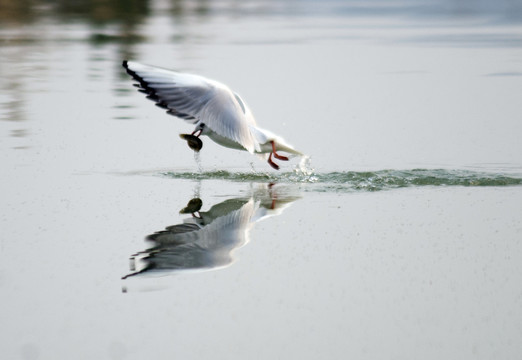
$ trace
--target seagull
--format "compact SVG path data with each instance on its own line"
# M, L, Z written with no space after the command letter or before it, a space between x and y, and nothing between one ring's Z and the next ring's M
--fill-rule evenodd
M203 145L200 136L205 135L218 144L232 149L245 150L252 154L257 154L268 162L274 169L279 170L279 165L274 162L273 158L286 161L290 158L277 152L285 152L291 155L303 156L303 154L295 149L282 138L267 130L258 127L251 111L239 95L222 83L197 75L178 72L125 60L122 65L126 70L139 84L133 84L160 108L166 109L168 114L178 117L196 126L192 134L180 134L181 138L187 141L189 147L195 151L199 151Z
M256 223L271 217L281 215L292 203L300 198L300 194L292 193L289 188L283 187L282 192L278 194L279 187L275 188L267 184L262 184L251 189L247 196L227 199L212 206L208 211L201 211L204 202L197 197L190 200L187 205L181 210L179 214L191 214L190 218L185 218L181 224L169 226L146 237L147 242L153 246L130 256L132 273L125 275L122 279L145 274L151 275L160 272L201 271L214 270L229 266L234 262L236 250L247 244L250 240L250 233Z

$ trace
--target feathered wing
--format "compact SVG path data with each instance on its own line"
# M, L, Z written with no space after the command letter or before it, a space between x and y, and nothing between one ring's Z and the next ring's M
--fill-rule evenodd
M256 124L250 111L243 101L226 86L218 82L196 75L181 73L129 61L124 61L123 66L130 75L138 82L137 86L140 92L147 94L147 98L156 102L156 105L167 110L167 113L176 116L194 124L203 123L216 133L238 143L251 153L259 149L259 145L250 131L250 125Z

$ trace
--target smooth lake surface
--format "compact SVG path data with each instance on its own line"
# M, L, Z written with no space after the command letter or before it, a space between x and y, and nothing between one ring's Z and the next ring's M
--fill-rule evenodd
M2 295L0 342L1 359L516 359L522 354L522 5L512 1L426 1L368 1L200 1L32 2L30 7L11 0L0 5L0 177L0 291ZM222 148L206 139L198 160L177 134L191 132L192 127L158 109L133 87L121 64L123 58L202 75L225 82L248 102L260 126L278 133L311 158L303 169L296 158L283 165L279 173L248 153Z

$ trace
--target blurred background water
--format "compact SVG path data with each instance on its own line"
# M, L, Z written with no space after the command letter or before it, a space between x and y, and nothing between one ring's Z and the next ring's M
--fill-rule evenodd
M0 217L0 288L5 299L0 314L0 343L5 359L137 359L145 356L159 358L320 358L516 358L522 354L522 243L522 100L522 3L515 1L191 1L0 1L0 145L2 198ZM307 172L298 171L295 159L276 172L246 152L232 151L206 140L198 163L179 135L193 128L159 109L136 91L120 63L125 59L203 75L226 83L249 103L260 126L275 131L312 158Z

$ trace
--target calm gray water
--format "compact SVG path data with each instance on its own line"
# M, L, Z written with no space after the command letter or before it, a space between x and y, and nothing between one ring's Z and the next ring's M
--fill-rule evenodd
M0 7L0 145L2 197L0 204L0 290L3 295L0 337L2 359L241 359L349 359L510 359L522 357L522 158L522 5L512 1L324 1L165 1L98 2L32 1L30 5L5 0ZM278 172L248 153L222 148L206 139L198 160L177 134L191 132L192 127L158 109L133 87L121 64L123 58L199 74L225 82L248 102L260 126L278 133L311 158L305 168L294 158Z

